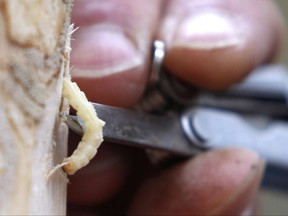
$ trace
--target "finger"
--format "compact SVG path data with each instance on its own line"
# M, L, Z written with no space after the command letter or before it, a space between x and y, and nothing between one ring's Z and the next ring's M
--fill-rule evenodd
M255 153L247 150L239 149L227 149L212 151L204 154L187 162L180 164L165 171L158 176L145 182L142 187L137 193L134 201L131 207L131 215L226 215L238 215L245 209L255 194L259 185L262 175L264 164Z
M108 200L116 194L122 187L124 185L127 178L132 167L131 164L132 157L128 156L132 153L131 152L130 148L114 145L107 143L103 143L100 147L98 152L95 158L90 161L89 165L80 170L73 176L69 176L68 195L68 199L69 203L80 205L84 205L88 206L90 205L102 203ZM76 136L72 136L68 139L70 140L69 145L70 155L74 150L78 140Z
M158 20L159 6L160 0L140 0L136 1L132 0L91 0L81 1L75 1L72 21L80 28L73 35L72 47L71 62L73 66L72 77L86 93L89 99L95 101L107 104L127 107L136 103L142 95L148 74L147 65L150 54L150 46L153 34Z
M85 206L89 207L97 205L99 208L99 205L111 200L114 196L119 194L125 186L124 197L122 194L117 205L121 205L121 209L125 204L125 200L129 198L131 194L137 186L139 181L151 171L153 171L153 167L148 160L145 153L141 149L137 149L116 144L108 143L104 142L100 147L96 155L87 166L80 170L76 174L69 176L68 193L68 202L70 207L74 205L78 206L81 208ZM80 140L80 137L70 132L69 137L69 155L72 154Z
M241 79L256 66L270 60L275 54L281 43L283 32L283 23L278 11L271 0L258 0L254 1L246 0L241 1L227 0L193 0L189 1L185 0L172 0L170 5L167 6L166 14L163 19L163 24L159 35L166 43L168 48L165 63L166 67L177 76L197 86L210 89L221 89L226 87Z

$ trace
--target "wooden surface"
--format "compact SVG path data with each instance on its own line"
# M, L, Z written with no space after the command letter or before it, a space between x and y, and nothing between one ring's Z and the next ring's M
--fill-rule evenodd
M59 108L61 101L61 95L62 79L64 75L64 60L68 60L64 55L65 41L70 20L71 0L2 0L0 10L0 134L0 214L11 214L64 215L66 210L66 188L67 180L65 175L58 170L48 178L49 173L54 166L61 162L66 155L67 127L59 119Z

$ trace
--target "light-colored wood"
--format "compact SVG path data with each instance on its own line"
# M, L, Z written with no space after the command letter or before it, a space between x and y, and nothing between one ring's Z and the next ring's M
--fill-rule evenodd
M61 163L66 154L67 135L68 131L66 125L59 120L59 108L61 101L62 80L65 70L64 63L69 60L64 54L66 38L70 20L71 0L1 0L0 5L0 112L0 215L14 214L21 215L27 214L48 215L64 215L66 210L66 188L67 180L65 175L60 169L48 177L49 173L54 166Z

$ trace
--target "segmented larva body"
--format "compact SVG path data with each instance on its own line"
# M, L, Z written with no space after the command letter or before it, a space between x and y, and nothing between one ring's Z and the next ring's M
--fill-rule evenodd
M76 83L72 82L68 79L64 79L63 82L62 96L69 100L69 104L77 111L77 115L82 119L85 127L85 131L81 140L76 149L70 157L64 159L63 164L64 164L63 168L66 173L70 175L74 174L78 170L87 165L91 159L96 155L97 149L103 141L103 127L105 123L97 117L95 110L92 105L87 99L85 95L79 88Z

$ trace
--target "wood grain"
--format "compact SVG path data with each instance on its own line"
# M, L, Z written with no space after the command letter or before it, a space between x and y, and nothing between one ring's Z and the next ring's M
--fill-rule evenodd
M29 214L64 215L66 210L66 187L67 181L65 175L59 171L47 179L48 172L66 156L67 128L59 119L58 115L61 98L62 81L65 70L64 63L70 60L64 55L65 43L68 31L72 1L50 0L1 0L0 5L0 136L0 214Z

